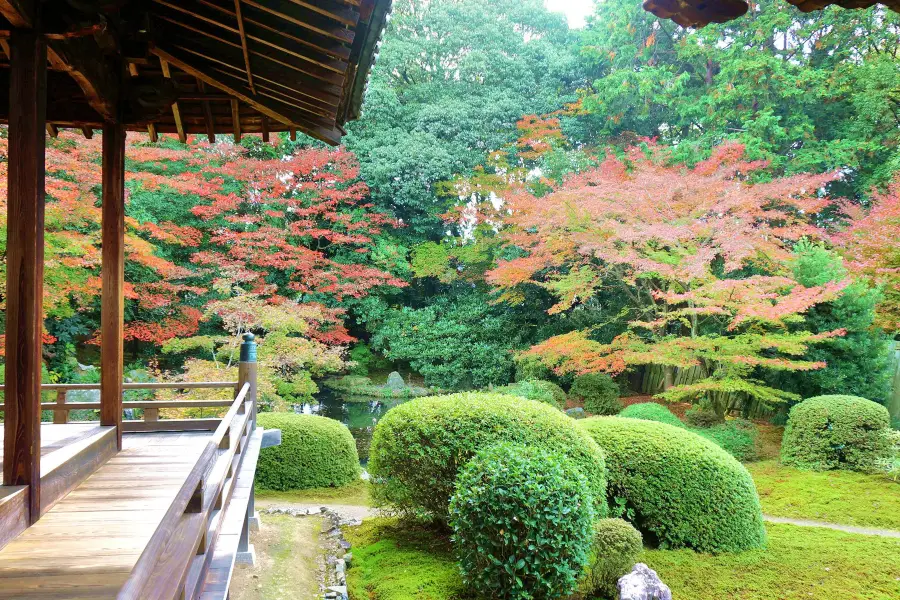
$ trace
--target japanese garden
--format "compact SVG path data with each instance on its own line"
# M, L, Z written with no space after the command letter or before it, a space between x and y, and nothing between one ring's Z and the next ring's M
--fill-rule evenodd
M228 420L234 398L254 393L252 423L280 433L279 444L261 442L250 497L252 555L227 576L232 600L620 600L888 600L900 598L900 5L890 3L769 0L706 3L609 0L587 2L576 23L570 3L538 0L393 0L366 80L358 117L336 125L336 139L262 120L222 134L208 105L187 133L191 113L175 108L172 130L132 131L125 138L122 333L123 416L138 432L161 428L153 423ZM40 333L41 420L48 424L100 422L106 285L103 223L107 131L48 123L46 142L42 325ZM6 202L14 178L12 125L0 127L3 332L7 332L7 233L21 226ZM233 452L235 474L247 449L231 429L217 443ZM199 80L187 97L207 105L222 100ZM246 42L231 45L253 88ZM0 588L10 574L11 546L0 552ZM321 14L325 1L291 1ZM252 381L237 370L254 360ZM261 91L276 84L258 75Z

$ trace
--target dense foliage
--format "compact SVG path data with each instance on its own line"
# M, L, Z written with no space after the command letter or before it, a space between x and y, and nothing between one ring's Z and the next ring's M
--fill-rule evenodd
M368 467L373 479L375 500L414 515L420 515L446 521L448 501L453 492L458 471L481 449L503 442L547 448L566 457L586 478L599 515L606 515L606 471L603 453L594 441L568 417L548 405L514 396L485 393L462 393L445 396L416 399L389 410L376 425L372 440Z
M686 427L668 408L659 404L651 402L633 404L627 407L618 414L619 417L659 422L682 428Z
M622 405L619 400L620 388L608 375L600 373L598 374L584 374L575 378L569 392L570 397L582 403L586 412L596 415L610 415L615 414L622 410Z
M581 587L584 591L606 598L615 598L617 594L617 582L619 578L629 572L635 564L643 548L641 533L625 520L616 518L598 520L594 525L593 540L589 561Z
M891 450L888 438L889 415L885 407L861 397L832 395L809 398L792 408L784 435L781 456L782 463L805 469L818 470L841 469L863 471L874 471L881 467Z
M497 393L522 397L530 400L534 400L548 404L557 408L563 408L567 399L567 395L564 389L555 383L548 381L533 379L525 379L508 385L495 388L493 391Z
M737 459L742 462L754 461L759 457L760 445L759 433L755 425L750 421L742 419L733 419L720 424L714 425L712 427L691 429L693 432L715 443Z
M261 427L282 430L281 445L261 449L255 481L260 489L289 490L343 486L356 481L361 474L355 441L346 426L334 420L319 416L288 413L259 413L258 422Z
M564 598L572 593L588 559L594 514L590 487L578 468L562 455L540 447L501 444L482 450L460 471L449 507L454 544L464 581L474 591L495 598L523 600Z
M687 547L706 552L734 552L761 547L766 541L759 498L749 473L736 459L714 444L688 431L661 423L616 417L595 417L577 422L579 427L588 432L606 453L609 477L608 492L611 507L619 509L649 540L668 548Z

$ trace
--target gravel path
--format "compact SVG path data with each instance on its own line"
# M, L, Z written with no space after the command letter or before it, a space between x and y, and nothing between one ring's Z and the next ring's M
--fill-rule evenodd
M806 527L815 527L826 528L850 533L895 538L900 538L900 531L884 529L859 527L812 520L788 518L764 515L764 521L775 523L789 524Z

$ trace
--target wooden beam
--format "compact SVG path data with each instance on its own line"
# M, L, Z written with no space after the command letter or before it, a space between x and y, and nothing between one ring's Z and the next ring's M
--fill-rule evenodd
M252 93L256 93L254 85L247 42L247 37L244 28L244 23L241 10L241 0L234 0L236 18L238 26L239 33L249 87Z
M66 71L79 85L92 108L97 111L103 120L111 120L115 118L114 109L118 102L119 89L118 82L119 78L118 71L124 69L124 65L117 66L103 52L93 37L88 38L71 38L64 40L54 40L49 43L49 58L55 69Z
M119 121L105 124L103 130L102 151L102 263L101 330L101 404L100 409L101 425L117 426L117 448L122 449L122 433L124 306L125 193L125 142L126 136L124 124Z
M249 105L261 113L275 120L289 125L293 124L304 130L311 136L333 145L340 144L340 135L335 129L331 128L305 126L300 123L292 122L291 117L274 109L260 99L248 95L234 86L230 86L210 76L206 70L197 68L172 53L157 46L152 48L151 52L163 60L175 65L182 70L202 80L208 84L232 95L237 99Z
M241 126L239 108L239 101L235 99L231 99L231 109L233 126L234 138L235 143L240 143L241 139Z
M147 125L149 137L152 143L158 143L158 135L156 126L153 122Z
M181 143L186 143L187 139L187 136L183 126L180 109L177 101L172 104L172 110L178 136ZM171 79L171 73L169 63L164 59L160 57L160 62L163 75L166 79Z
M342 24L352 28L357 25L359 18L359 12L349 9L331 9L323 7L313 3L302 0L289 0L294 4L334 20Z
M10 23L15 28L30 29L33 25L36 10L35 3L24 0L0 0L0 12Z
M268 118L264 115L262 115L261 128L261 135L263 143L269 143L270 139L270 135Z
M137 65L133 62L129 62L128 64L128 68L129 74L133 77L138 77L139 75L139 70Z
M211 143L215 143L215 124L212 113L210 103L209 101L204 99L201 103L204 115L204 121L206 126L208 141ZM205 85L203 81L198 79L197 82L198 90L203 95L206 91Z
M93 129L90 127L86 126L81 128L83 134L85 138L89 140L92 139L93 135Z
M58 136L58 128L54 125L50 123L46 123L46 130L48 134L51 138L57 138Z
M27 485L29 524L40 517L40 443L44 244L45 189L45 128L47 48L42 36L32 31L13 30L9 41L13 59L11 64L8 159L8 220L13 226L7 228L7 265L3 484L9 486Z
M296 141L297 137L297 133L295 128L291 127L289 130L290 140L292 141Z

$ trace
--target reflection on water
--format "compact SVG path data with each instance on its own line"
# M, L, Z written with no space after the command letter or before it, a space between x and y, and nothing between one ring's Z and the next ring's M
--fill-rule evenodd
M298 413L319 415L338 420L349 428L356 442L361 464L367 464L372 434L375 425L382 415L391 408L407 401L407 399L355 398L348 400L343 396L331 390L324 388L316 395L316 403L298 404L292 406L293 410Z

